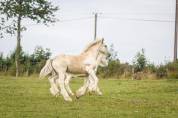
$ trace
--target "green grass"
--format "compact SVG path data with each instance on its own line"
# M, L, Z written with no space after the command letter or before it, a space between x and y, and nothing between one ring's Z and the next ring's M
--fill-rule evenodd
M0 118L178 118L178 80L174 79L175 80L113 80L115 79L107 80L100 80L100 87L103 92L103 96L91 95L86 95L77 100L73 96L73 102L69 103L64 101L62 97L53 97L49 92L49 84L47 80L39 80L36 78L25 78L15 79L12 77L0 77ZM71 84L74 91L82 85L82 80L73 80Z

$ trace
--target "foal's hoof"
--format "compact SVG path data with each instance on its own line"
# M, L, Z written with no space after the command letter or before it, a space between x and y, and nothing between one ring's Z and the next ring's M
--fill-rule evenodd
M65 98L65 101L70 102L72 102L72 99L70 98Z
M90 95L92 95L92 92L90 91L87 93Z
M82 96L80 92L78 90L75 95L78 100L81 96Z
M70 93L70 96L74 96L74 93Z
M76 99L79 99L81 97L77 96L76 95Z
M60 93L56 93L55 96L56 97L60 96Z
M88 91L89 96L90 95L92 95L96 92L92 91Z
M98 95L101 96L104 94L102 92L98 92Z
M54 90L55 89L50 88L50 93L54 96L59 96L59 92Z

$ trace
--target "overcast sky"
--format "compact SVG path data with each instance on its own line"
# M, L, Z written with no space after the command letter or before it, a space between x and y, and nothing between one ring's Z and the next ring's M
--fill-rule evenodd
M50 48L50 49L54 56L58 54L64 53L69 54L78 54L89 42L93 40L94 26L94 17L93 12L99 12L98 23L98 28L97 37L104 37L107 44L109 45L114 44L114 49L118 52L118 56L121 62L132 62L133 58L136 54L139 51L143 48L145 49L146 57L152 62L158 64L163 63L167 60L172 60L173 56L174 27L175 9L175 0L52 0L54 4L59 5L60 10L56 14L60 21L49 27L41 25L36 25L32 22L25 22L28 30L22 33L22 44L23 50L31 54L36 46L41 46L45 48ZM6 39L0 40L0 52L2 52L6 55L15 49L16 41L15 37L6 37Z

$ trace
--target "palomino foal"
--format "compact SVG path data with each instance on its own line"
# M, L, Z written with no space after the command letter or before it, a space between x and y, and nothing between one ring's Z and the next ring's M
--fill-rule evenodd
M98 85L98 79L96 75L96 70L98 63L100 63L102 61L101 54L105 55L105 57L108 53L108 51L106 46L104 43L104 39L97 39L88 45L83 52L79 55L74 56L72 55L60 55L51 60L48 60L46 64L42 69L40 73L40 77L43 77L48 75L49 74L54 72L57 76L56 77L55 75L56 79L50 79L55 81L59 86L61 95L65 98L63 99L67 101L72 101L72 100L68 93L66 89L65 84L66 75L69 74L84 74L89 76L88 78L89 82L87 83L86 81L86 85L88 86L83 86L76 92L78 97L84 94L86 90L86 88L87 88L92 91L97 91ZM52 86L58 91L59 91L58 87L56 86ZM98 59L101 58L99 62L97 62L97 58Z
M77 92L76 96L77 98L85 94L87 91L90 92L94 91L95 92L99 95L102 95L102 93L97 85L97 89L93 90L95 89L91 89L93 88L92 85L94 85L95 81L94 83L93 77L92 79L91 76L88 76L88 78L85 78L84 83L84 84ZM57 74L56 76L54 72L54 74L48 78L51 86L50 91L52 95L57 96L59 95L59 91L60 90L56 89L58 85L57 85L56 81L57 77ZM95 72L96 74L98 66L104 67L108 65L108 61L107 57L109 57L104 53L102 53L98 55L96 63ZM68 73L67 72L65 80L64 84L65 82L65 87L68 93L72 96L74 95L74 94L71 89L69 85L69 83L71 80L73 75Z

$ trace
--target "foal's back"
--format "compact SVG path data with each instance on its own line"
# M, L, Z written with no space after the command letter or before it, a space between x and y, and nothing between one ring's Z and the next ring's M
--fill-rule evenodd
M85 69L84 65L85 67L84 63L86 59L87 58L83 55L67 55L61 54L63 55L60 55L55 58L54 59L53 65L57 67L55 68L62 69L63 69L68 72L74 74L84 74L86 73Z

